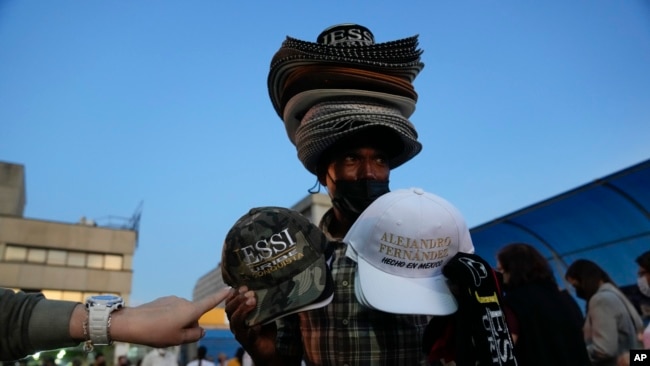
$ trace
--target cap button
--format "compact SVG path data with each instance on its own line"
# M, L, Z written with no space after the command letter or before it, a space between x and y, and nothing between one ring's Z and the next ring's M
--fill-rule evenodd
M414 188L413 191L415 194L422 195L424 194L424 190L421 188Z

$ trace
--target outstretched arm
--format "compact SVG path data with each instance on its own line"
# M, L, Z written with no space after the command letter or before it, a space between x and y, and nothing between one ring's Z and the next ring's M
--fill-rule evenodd
M166 296L136 307L127 307L112 313L110 332L111 340L144 345L159 348L194 342L203 337L205 333L204 329L200 327L198 321L200 317L226 299L232 290L229 288L225 288L216 293L197 301L193 302L174 296ZM83 329L83 322L87 316L83 306L78 306L73 313L73 319L70 323L70 333L75 339L84 340Z
M80 303L57 300L47 300L40 294L28 294L0 288L0 361L15 360L36 352L51 349L75 346L85 340L83 325L88 315L84 305ZM204 335L204 331L197 322L202 315L226 299L233 290L225 288L218 292L201 300L193 302L174 296L163 297L137 307L126 307L112 314L110 333L112 340L156 347L164 347L197 341Z

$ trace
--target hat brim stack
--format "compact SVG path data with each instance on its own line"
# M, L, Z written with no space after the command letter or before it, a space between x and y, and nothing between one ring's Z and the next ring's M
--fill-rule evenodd
M352 100L359 98L370 98L395 108L407 119L413 114L417 100L417 96L412 83L424 66L420 59L422 52L418 47L418 36L382 43L374 43L374 37L367 28L352 23L333 27L324 31L318 38L320 42L309 42L290 37L286 38L272 60L267 81L269 94L275 111L285 124L286 132L291 142L297 146L296 133L306 112L313 106L324 101L345 98ZM337 38L337 42L323 43L328 36L332 39Z
M414 138L417 134L413 125L394 108L386 107L385 103L380 103L373 100L351 101L345 98L328 103L327 107L313 108L308 111L304 123L296 130L297 149L298 157L306 168L315 175L321 157L340 141L353 139L360 140L357 134L365 134L373 139L386 155L389 166L393 168L399 166L417 154L421 149L421 144Z

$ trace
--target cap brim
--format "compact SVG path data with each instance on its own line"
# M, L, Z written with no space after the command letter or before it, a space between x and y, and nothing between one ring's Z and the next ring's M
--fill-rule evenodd
M283 118L288 137L295 146L295 134L297 129L300 125L302 117L312 106L322 101L334 98L359 97L366 97L373 98L392 105L396 107L405 118L409 118L415 112L416 102L412 99L407 97L386 93L356 89L312 89L297 94L290 99L285 106Z
M246 324L252 326L259 324L266 324L289 314L325 306L331 302L334 286L324 256L313 263L306 269L289 280L267 288L254 290L257 297L257 306L247 315Z
M448 315L456 312L458 306L455 298L448 287L447 280L443 275L434 277L416 278L407 278L389 274L376 268L359 256L358 261L358 268L359 274L356 278L355 283L357 295L359 302L385 312L399 314Z

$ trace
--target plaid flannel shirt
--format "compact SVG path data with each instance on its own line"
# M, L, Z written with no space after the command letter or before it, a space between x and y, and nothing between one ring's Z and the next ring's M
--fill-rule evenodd
M276 348L281 354L298 355L302 354L307 365L408 365L426 365L426 358L422 350L422 341L425 328L431 317L424 315L400 315L387 313L371 309L360 304L355 297L354 279L358 264L345 256L347 245L338 240L332 240L334 251L330 262L335 285L334 297L331 303L325 307L288 316L277 321L278 329ZM331 217L330 210L321 223L321 228L326 227Z

